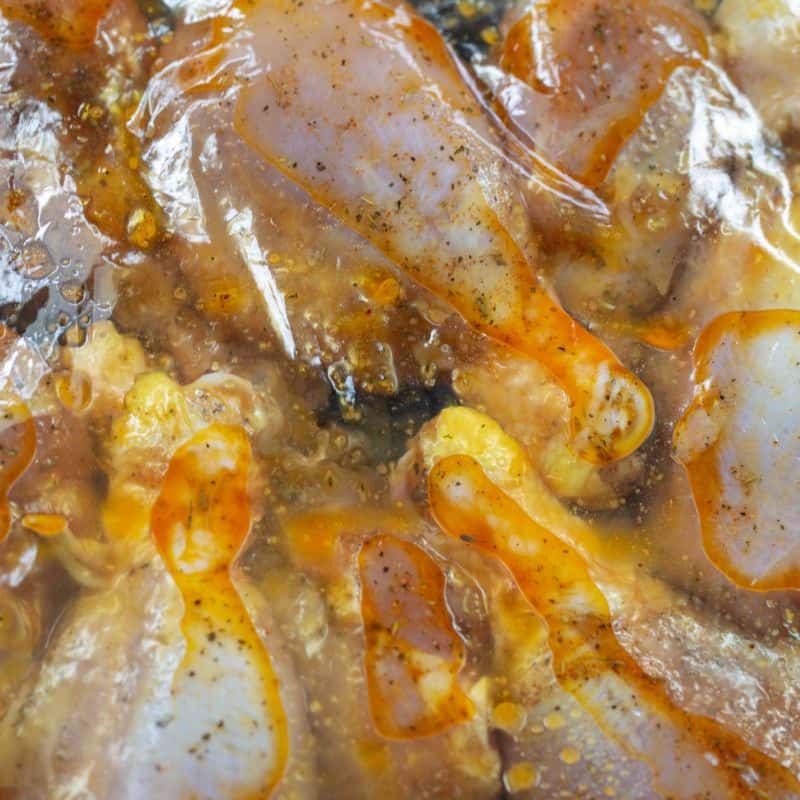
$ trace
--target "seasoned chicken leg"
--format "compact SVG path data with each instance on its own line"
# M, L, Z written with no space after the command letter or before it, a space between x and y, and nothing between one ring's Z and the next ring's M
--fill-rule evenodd
M427 736L472 718L475 713L474 705L458 685L457 678L465 660L464 646L452 624L445 601L445 578L439 567L417 546L389 536L378 536L363 544L359 557L361 592L361 612L365 633L366 655L365 664L372 716L380 733L388 738L411 738Z
M376 793L399 800L408 796L493 798L499 790L499 760L488 738L486 683L478 672L485 655L479 588L453 584L445 563L418 538L429 525L407 508L380 508L368 503L317 508L289 516L272 534L273 548L257 575L281 631L289 641L296 670L302 675L317 751L316 785L326 797L370 800Z
M758 797L764 792L788 797L800 794L800 784L792 774L711 720L694 717L675 706L657 683L647 676L615 639L606 599L590 578L586 565L577 553L528 520L521 508L494 486L477 463L470 456L452 456L437 463L429 475L429 493L432 512L447 534L467 540L505 561L526 596L548 623L554 670L561 685L577 699L613 738L648 762L653 769L658 787L667 794L683 797L732 792L741 797Z
M766 124L786 141L790 147L794 145L800 120L798 113L798 95L795 81L788 79L798 65L800 37L800 24L797 5L791 0L724 0L717 4L713 19L721 32L721 48L732 75L761 115ZM763 45L769 41L769 48Z
M669 0L640 0L634 4L626 0L537 0L514 7L505 23L507 27L498 62L499 72L484 71L511 126L531 140L538 151L585 184L596 188L605 178L626 141L639 128L649 108L658 100L671 74L680 67L695 66L709 52L702 16L692 15L686 4Z
M213 331L223 331L238 346L264 353L274 348L300 362L325 371L346 413L358 414L357 404L369 395L399 395L408 387L442 385L452 378L453 388L470 402L483 388L516 409L520 417L544 432L525 440L560 494L592 505L617 503L635 480L642 461L636 456L621 467L591 464L578 456L570 440L570 399L542 364L472 331L445 301L416 285L384 256L259 155L232 130L232 109L241 90L236 78L237 65L247 50L234 36L223 51L208 48L202 26L185 25L163 52L164 64L149 85L132 125L143 143L143 167L148 182L165 213L169 231L168 253L178 266L172 284L159 275L157 285L142 269L139 281L151 289L132 306L125 300L124 320L143 318L141 303L151 308L173 293L181 299L179 315L201 313ZM493 367L495 361L520 365L524 376L535 380L517 380L510 369ZM180 340L168 330L161 335L169 341ZM205 347L221 347L209 337ZM213 70L207 61L216 53ZM196 345L189 353L204 352Z
M505 37L492 62L476 67L509 125L521 135L532 151L566 164L568 171L590 183L609 211L608 225L582 224L579 217L546 233L543 245L552 257L554 283L568 310L596 322L611 336L631 337L661 350L679 350L718 312L766 304L773 308L787 302L787 290L797 273L797 236L789 214L792 192L785 166L755 108L718 64L708 21L691 3L674 0L584 2L580 0L539 0L513 8L507 17ZM773 18L758 4L745 4L755 19L768 28ZM760 280L767 265L769 284Z
M465 407L446 409L418 435L417 444L399 464L395 477L395 496L426 503L425 479L439 462L466 455L478 463L492 485L515 502L538 527L567 546L558 549L561 558L575 551L613 614L614 631L619 641L661 688L656 692L663 699L669 696L687 712L714 719L764 753L797 771L800 767L796 721L800 701L791 677L800 667L795 650L791 606L785 602L753 603L760 596L742 592L727 598L705 564L705 583L698 587L685 581L679 590L658 579L659 561L648 571L652 557L622 532L593 526L562 507L549 492L520 446L488 416ZM523 693L531 661L522 648L518 666L504 667L503 674L514 674L517 691ZM665 506L661 531L677 531L682 507L674 497ZM458 563L465 563L473 534L468 533L444 551ZM537 559L541 581L559 570L553 565L547 567ZM678 562L673 572L687 571L687 560L671 555ZM700 603L691 595L707 587L707 598ZM497 623L504 629L514 622L503 617ZM779 635L785 613L786 636ZM666 510L675 502L674 517Z
M198 790L223 797L242 792L268 796L283 776L288 758L288 727L276 677L269 656L230 577L230 567L249 531L251 514L248 486L251 452L248 437L241 427L215 424L199 432L173 455L152 514L153 537L182 596L184 608L182 627L187 649L173 684L177 709L195 709L194 713L178 713L171 729L171 765L194 778ZM249 748L241 748L243 734L249 740Z
M3 720L0 784L50 797L77 785L97 797L140 798L142 794L180 798L250 796L274 789L273 796L306 797L310 751L298 686L290 673L276 679L281 652L267 652L265 641L277 645L276 636L266 633L268 617L232 564L249 529L256 498L249 436L274 430L275 421L248 381L228 375L213 375L183 388L162 373L149 372L138 343L105 326L71 361L74 373L88 381L86 414L94 417L95 430L105 431L108 492L95 522L102 530L81 531L96 559L82 568L112 575L114 581L96 582L97 591L82 591L52 632L45 662L31 671ZM70 531L52 532L55 554L68 563L57 543ZM116 359L114 370L105 371L109 359ZM131 748L137 758L118 756Z
M798 364L798 332L800 328L800 312L777 310L723 314L704 330L694 347L694 397L675 430L676 455L687 466L701 522L706 551L713 562L737 583L753 589L800 588L800 520L796 517L795 488L799 480L794 379Z
M238 102L237 129L250 145L307 190L310 195L383 251L413 279L451 304L474 328L544 362L562 384L571 399L577 449L590 461L616 460L635 450L649 433L654 412L647 388L621 366L610 351L565 314L526 256L525 236L514 219L520 200L514 191L513 173L499 151L492 133L435 31L403 9L353 1L322 5L317 12L280 2L262 2L248 12L245 28L256 48L256 67Z

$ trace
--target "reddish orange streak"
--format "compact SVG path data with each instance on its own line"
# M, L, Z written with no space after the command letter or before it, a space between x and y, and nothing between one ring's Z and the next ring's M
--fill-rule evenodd
M454 629L445 602L445 578L439 567L425 552L415 545L387 535L379 535L366 542L360 551L361 609L366 641L365 661L371 714L376 728L383 736L400 739L411 739L434 734L473 717L474 706L458 685L458 674L464 663L464 646Z
M706 448L685 464L690 479L692 491L700 518L704 548L709 560L736 584L752 591L763 591L800 588L800 570L793 559L778 559L765 574L754 575L738 561L733 552L732 542L738 533L727 524L719 521L720 504L725 502L726 490L725 483L733 479L720 473L720 442ZM733 312L722 314L705 327L695 343L693 351L694 370L693 379L697 388L709 382L713 385L715 371L713 362L717 348L727 335L741 345L766 333L790 329L800 332L800 311L779 309L759 311ZM699 409L712 413L721 393L717 386L716 390L698 392L674 430L676 441L687 420ZM754 549L769 542L770 530L762 530L761 537L755 537Z
M203 645L191 631L208 629L202 624L211 621L242 645L242 652L248 652L260 671L266 708L274 727L277 752L274 769L264 777L264 790L257 797L269 795L283 773L288 755L287 721L279 693L279 685L266 650L229 575L230 564L238 553L249 531L251 522L248 483L251 454L249 441L243 428L216 424L203 430L177 450L170 464L151 518L153 536L169 570L181 592L185 606L183 629L187 642L186 664Z
M504 43L499 65L536 92L536 111L549 114L545 130L553 129L552 141L544 142L544 155L559 163L570 174L592 188L603 182L624 144L640 126L646 114L661 95L670 76L680 66L696 66L709 50L702 28L686 14L681 14L658 0L551 0L543 3L538 1L510 28ZM536 142L539 138L537 130L524 130Z
M2 0L0 7L4 16L23 22L36 29L39 34L57 44L64 44L71 47L80 48L90 45L94 40L98 24L109 8L112 0Z
M467 456L451 456L439 462L429 474L429 499L433 514L443 530L451 536L465 540L503 560L527 598L548 623L554 671L560 684L592 714L598 723L624 747L631 749L631 742L606 722L607 713L592 682L606 672L623 680L649 715L669 721L670 727L696 742L701 751L718 755L721 774L736 797L759 797L734 764L748 764L773 786L798 792L800 784L789 771L753 748L714 721L685 712L673 704L660 681L650 678L618 643L613 632L611 614L604 596L592 580L586 563L576 551L531 520L519 506L491 482L475 460ZM657 754L633 751L634 755L654 765Z
M286 523L286 532L294 562L298 568L330 578L341 574L347 567L347 553L343 545L346 539L353 538L361 542L379 530L404 535L410 535L413 518L401 511L358 508L336 508L338 509L317 510L296 516Z

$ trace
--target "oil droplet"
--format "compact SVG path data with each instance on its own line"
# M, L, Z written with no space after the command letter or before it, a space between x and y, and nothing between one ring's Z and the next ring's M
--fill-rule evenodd
M26 514L22 519L22 525L27 528L42 536L48 537L55 536L63 532L67 526L67 521L63 516L56 514L43 514L34 513Z
M515 793L531 789L537 785L539 781L539 774L536 768L530 762L518 762L510 767L504 774L503 779L506 790L511 793Z
M518 704L511 702L501 702L495 706L492 712L492 720L494 725L498 728L506 732L511 734L519 732L525 723L526 719L526 715L524 709Z
M464 19L472 19L477 13L477 7L469 0L461 0L457 5L458 12Z
M485 43L491 46L495 45L499 40L500 36L498 30L495 26L488 26L482 30L480 35Z
M136 247L143 250L151 249L159 234L158 223L153 213L146 209L141 207L134 210L128 219L127 228L127 234L129 242Z
M610 786L609 786L604 789L604 795L607 797L614 797L616 796L616 792L614 788Z
M565 747L560 753L560 758L563 763L570 765L575 764L580 760L581 756L580 752L575 747Z
M557 730L564 727L566 722L564 717L559 711L553 711L546 715L544 719L544 726L549 730Z
M86 376L76 372L69 375L59 375L55 381L55 388L57 397L64 406L76 412L84 411L90 404L92 397L92 391L90 381Z
M371 772L375 774L379 774L385 771L390 765L390 753L387 747L381 743L370 741L364 741L356 743L356 751L362 764Z
M374 294L374 298L375 302L382 306L392 305L398 302L402 297L403 291L398 281L393 278L387 278L376 287Z

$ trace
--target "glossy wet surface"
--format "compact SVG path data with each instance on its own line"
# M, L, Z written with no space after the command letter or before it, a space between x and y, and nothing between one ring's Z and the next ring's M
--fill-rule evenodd
M419 3L292 0L7 2L0 7L0 792L10 798L657 798L800 797L800 533L796 511L799 288L797 99L798 7L790 0L705 3L686 0Z

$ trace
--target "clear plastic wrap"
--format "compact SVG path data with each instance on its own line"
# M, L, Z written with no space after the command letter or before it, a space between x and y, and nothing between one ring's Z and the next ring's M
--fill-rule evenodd
M800 797L800 659L795 378L799 303L797 84L790 75L800 42L794 2L571 0L402 4L356 0L49 3L0 3L0 187L0 796L15 798L191 798Z

